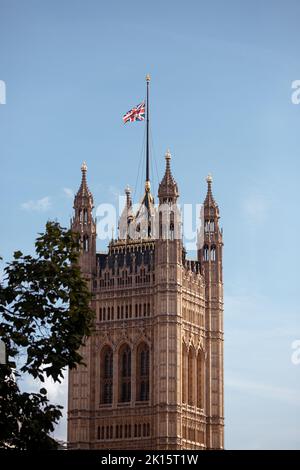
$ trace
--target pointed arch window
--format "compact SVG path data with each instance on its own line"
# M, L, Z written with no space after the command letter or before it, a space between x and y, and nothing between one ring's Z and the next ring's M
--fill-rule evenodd
M186 346L183 342L182 349L182 402L187 404L188 400L188 355L188 351Z
M149 346L145 343L141 343L137 349L137 376L136 374L137 380L137 399L141 401L149 401L149 367L150 355Z
M159 211L159 238L162 238L162 213L163 212Z
M213 245L211 247L210 257L211 261L216 261L216 247L217 246Z
M120 368L119 373L120 395L119 397L121 402L129 402L131 399L131 350L128 345L124 345L121 349L119 355L119 360Z
M204 407L204 357L203 352L199 351L197 357L197 407L203 409Z
M107 346L102 350L101 356L100 368L101 375L101 395L100 399L101 403L106 404L111 404L113 397L113 352L111 347Z
M83 213L81 209L79 209L79 220L81 224L83 220Z
M188 404L192 406L194 406L195 402L195 393L194 387L196 378L194 373L195 357L194 350L190 347L188 354Z
M88 235L84 235L83 240L83 248L84 252L88 252L89 250L89 239Z
M170 214L170 239L173 240L174 240L174 226L175 228L174 222L175 218L174 215L174 211L171 211Z
M209 247L206 245L204 245L203 252L203 257L204 261L209 261Z
M88 222L88 213L87 209L84 209L83 212L83 220L85 224Z
M204 227L204 231L207 233L213 233L215 231L215 227L214 220L212 219L208 220L207 218L205 221Z

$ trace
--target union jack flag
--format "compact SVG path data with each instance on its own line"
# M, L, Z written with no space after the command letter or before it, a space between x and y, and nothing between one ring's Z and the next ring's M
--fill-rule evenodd
M132 109L127 112L123 117L123 119L124 123L129 122L139 121L143 121L145 118L145 102L143 102L141 103Z

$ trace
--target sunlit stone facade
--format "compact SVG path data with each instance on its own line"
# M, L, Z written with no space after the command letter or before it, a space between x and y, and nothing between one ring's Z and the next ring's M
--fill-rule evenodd
M92 305L96 313L95 331L82 350L86 364L70 372L68 404L68 448L85 449L221 449L224 445L223 334L222 233L219 226L219 209L213 197L211 176L207 178L207 194L202 209L203 231L195 261L187 260L180 232L181 223L179 211L174 210L178 196L178 187L171 173L169 152L166 157L166 171L158 190L159 204L157 209L148 206L153 202L149 187L145 188L144 204L151 224L155 210L158 230L154 238L152 231L141 232L140 214L132 214L130 192L126 190L127 200L123 215L124 224L120 227L118 239L110 241L107 254L96 253L96 225L92 215L93 198L86 181L86 165L82 165L82 181L74 202L75 212L71 227L81 235L83 249L81 257L82 271L88 280L93 296ZM134 231L138 231L139 237L131 236Z

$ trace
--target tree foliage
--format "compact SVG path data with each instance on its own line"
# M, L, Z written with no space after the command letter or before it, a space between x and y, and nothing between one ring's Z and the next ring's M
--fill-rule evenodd
M6 345L9 358L20 363L20 369L14 372L16 377L21 373L28 373L34 378L44 382L46 376L60 382L63 377L63 371L67 366L71 369L84 362L78 348L84 344L85 338L91 334L94 314L90 307L90 295L86 281L82 276L78 263L80 248L78 236L69 230L62 228L57 222L47 222L46 231L38 237L35 244L36 256L25 255L19 251L14 252L13 261L8 264L4 271L4 281L0 287L0 336ZM50 447L55 444L48 434L61 416L60 407L49 404L46 389L41 389L39 393L21 393L16 381L12 377L12 370L10 366L0 366L0 429L4 428L11 417L4 436L0 431L0 446L11 445L21 448L28 448L39 441L41 446Z
M52 405L46 397L47 389L40 389L39 393L33 393L21 392L11 372L10 366L1 366L0 372L0 448L16 448L20 450L40 450L53 449L57 448L57 442L48 435L53 431L55 425L59 420L62 414L61 411L62 407L58 405Z

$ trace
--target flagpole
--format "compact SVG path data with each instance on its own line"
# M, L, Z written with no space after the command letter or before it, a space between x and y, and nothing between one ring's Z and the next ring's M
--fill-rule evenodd
M146 78L147 87L146 104L146 189L150 190L150 184L149 163L149 91L150 75L147 75Z

